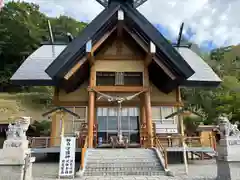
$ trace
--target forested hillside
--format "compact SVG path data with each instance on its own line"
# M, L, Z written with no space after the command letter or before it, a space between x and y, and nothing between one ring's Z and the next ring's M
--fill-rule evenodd
M52 91L51 87L24 87L14 86L9 83L9 79L13 73L19 66L26 57L39 47L41 42L45 41L49 41L49 36L48 31L47 20L50 19L52 26L54 36L56 41L67 41L66 33L69 32L75 37L86 25L85 23L79 22L69 17L63 16L56 18L51 18L40 12L38 5L21 2L11 2L6 4L0 14L0 92L15 93L15 96L20 99L21 102L34 103L38 106L40 104L44 107L51 103ZM222 85L216 89L189 89L183 88L182 92L186 106L191 106L205 115L204 123L209 124L214 123L218 115L222 113L232 113L232 121L240 120L240 73L239 69L240 65L239 59L240 55L240 46L236 46L217 49L208 54L204 54L200 53L205 60L210 64L223 80Z

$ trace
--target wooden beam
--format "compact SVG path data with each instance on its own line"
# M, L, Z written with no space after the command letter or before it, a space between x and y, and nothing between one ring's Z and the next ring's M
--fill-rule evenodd
M53 103L56 105L61 106L88 106L88 101L58 101ZM152 107L157 106L155 107L162 106L168 106L172 107L183 106L183 104L182 103L172 102L160 101L162 102L151 102L151 105ZM104 106L102 107L109 106L117 106L117 104L112 104L107 101L96 101L96 106ZM135 105L140 103L140 101L134 100L130 101L127 101L122 103L122 106L128 106L130 107L135 106Z
M149 49L147 45L143 42L142 41L137 35L130 31L128 27L125 26L123 27L130 35L142 48L146 53L149 53ZM152 58L162 69L170 78L174 80L175 78L176 80L176 76L162 63L160 59L158 59L156 55L153 55ZM152 63L148 61L146 64L147 65L149 65L149 63ZM152 51L154 51L154 49L152 46ZM155 50L156 52L156 48L155 46Z
M94 53L102 44L112 33L112 32L116 30L116 27L113 28L113 29L109 31L98 41L92 46L92 42L90 39L86 44L86 49L87 55L85 56L80 60L79 61L65 76L64 78L67 80L81 67L81 65L87 61L88 58L90 62L90 64L93 64L94 62Z
M102 37L99 41L96 42L92 48L92 53L94 53L103 43L116 29L117 27L116 26L111 30L109 31L103 36Z
M146 67L148 67L152 61L153 57L154 56L150 53L148 53L147 52L146 57L144 61L145 68Z
M95 90L93 91L104 92L136 92L147 91L148 89L149 88L145 88L141 86L96 86L94 87L89 87L88 90L90 91Z
M95 59L96 60L124 60L122 59L127 60L142 60L143 58L143 57L135 55L132 56L128 55L118 55L120 56L112 55L98 55L100 56L96 56Z
M117 35L116 46L117 50L116 53L117 56L121 56L123 49L123 37L122 39L123 35L122 37L123 32L122 34L123 30L123 21L118 21L117 28Z
M124 13L121 9L119 10L118 11L118 16L117 31L117 40L116 44L117 42L116 46L117 48L116 55L120 55L122 54L123 44L122 37L123 27Z
M91 67L95 62L95 58L92 52L88 52L87 55L87 59L89 60Z
M81 58L76 65L72 68L71 69L64 77L64 79L68 80L75 72L77 72L78 69L86 62L88 58L85 56L83 58L82 56L82 60Z

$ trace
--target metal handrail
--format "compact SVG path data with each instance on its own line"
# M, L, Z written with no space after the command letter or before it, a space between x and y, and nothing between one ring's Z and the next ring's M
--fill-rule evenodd
M167 169L168 169L168 162L167 151L166 150L162 145L159 139L157 138L159 137L155 137L156 147L159 151L164 159L164 168Z

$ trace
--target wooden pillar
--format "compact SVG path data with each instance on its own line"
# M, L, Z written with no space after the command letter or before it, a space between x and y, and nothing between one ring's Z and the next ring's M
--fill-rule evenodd
M91 148L93 147L93 135L95 134L93 134L95 118L95 92L91 91L89 91L89 97L88 114L88 147ZM96 75L94 65L94 63L91 68L90 75L90 80L89 84L91 88L92 87L95 86L95 81L96 83L95 79Z
M51 117L51 128L50 143L50 147L51 147L55 146L56 138L58 137L57 130L57 117L55 112Z
M141 135L140 139L143 147L146 147L146 139L145 139L147 134L145 133L147 133L146 130L146 117L144 103L144 95L141 95L140 98L141 103L140 104L140 117L141 117L140 121L141 127L140 126L141 130Z
M179 129L178 127L181 136L181 140L180 140L179 144L181 147L184 141L184 129L183 116L184 115L180 114L178 116L178 121ZM178 87L176 91L176 100L178 105L177 107L177 111L181 110L180 109L181 100L181 96L180 87Z
M58 122L57 115L58 114L54 113L51 116L51 127L50 142L50 147L52 147L56 145L57 141L57 139L59 136L57 129L58 127ZM55 87L54 92L53 101L54 105L57 105L59 98L59 88Z
M145 116L146 126L146 133L148 141L148 147L153 147L153 134L152 129L153 131L152 122L152 111L151 106L150 89L149 76L148 72L148 68L145 64L144 73L144 81L143 84L145 85L143 86L148 88L148 91L147 91L143 93L144 101ZM150 57L152 56L148 56L147 59Z
M151 105L150 92L148 91L144 93L145 105L146 122L147 129L148 143L148 147L153 147L153 134L152 129L153 131L152 122L152 114Z
M61 136L60 134L61 138L65 136L65 118L64 120L65 116L65 112L61 111L60 113L61 127Z
M179 127L181 135L184 136L184 130L183 115L181 114L179 114L179 121L180 129ZM177 91L177 96L176 94L177 99L178 107L177 105L177 110L180 110L181 98L180 86L179 88L178 86Z

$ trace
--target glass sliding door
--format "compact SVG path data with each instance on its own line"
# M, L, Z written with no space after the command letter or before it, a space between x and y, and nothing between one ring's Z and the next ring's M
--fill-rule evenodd
M122 108L122 110L120 114L120 118L121 130L123 133L123 135L127 136L130 141L130 143L134 144L138 144L140 143L139 128L139 113L138 108Z
M97 112L98 130L98 137L100 137L103 139L103 143L109 143L111 135L112 136L117 136L118 132L121 131L123 136L127 136L131 144L139 144L140 140L139 131L139 112L138 108L122 108L120 112L118 112L118 107L113 107L115 108L97 108Z

